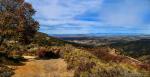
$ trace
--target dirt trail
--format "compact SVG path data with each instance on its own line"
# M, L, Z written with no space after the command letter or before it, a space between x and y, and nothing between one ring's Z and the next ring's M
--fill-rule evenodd
M73 73L75 72L67 70L67 65L63 59L51 59L49 60L31 60L31 61L24 63L26 64L22 66L18 66L16 70L15 69L15 74L11 77L73 77Z

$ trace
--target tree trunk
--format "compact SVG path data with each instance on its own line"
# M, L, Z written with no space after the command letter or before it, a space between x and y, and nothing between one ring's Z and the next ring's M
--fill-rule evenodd
M1 37L0 42L0 46L1 46L4 40L4 37Z

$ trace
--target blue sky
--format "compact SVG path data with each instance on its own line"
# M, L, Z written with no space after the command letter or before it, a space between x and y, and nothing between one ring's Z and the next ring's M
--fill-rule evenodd
M37 20L38 20L41 26L40 27L40 31L43 32L50 34L79 34L98 33L141 33L150 34L150 0L41 0L26 0L26 1L31 3L36 10L37 11L35 16L33 17Z

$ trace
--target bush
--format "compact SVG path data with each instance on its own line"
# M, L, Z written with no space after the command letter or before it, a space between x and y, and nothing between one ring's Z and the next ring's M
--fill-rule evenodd
M15 73L11 71L13 70L3 65L0 65L0 77L10 77Z
M44 59L57 58L61 57L60 56L59 54L55 53L55 52L50 50L50 49L43 47L42 47L38 49L37 54L38 57Z
M139 71L138 69L131 66L129 65L119 63L121 64L119 64L112 62L114 63L106 63L102 61L95 56L88 52L84 50L72 48L65 48L70 50L65 52L64 51L64 56L63 56L65 60L68 64L68 69L75 69L75 77L134 77L132 76L137 77L144 77L142 76L147 75L147 73L143 71Z
M25 59L21 56L9 56L5 53L0 53L0 62L1 64L10 65L14 65L21 64L21 60L22 61Z

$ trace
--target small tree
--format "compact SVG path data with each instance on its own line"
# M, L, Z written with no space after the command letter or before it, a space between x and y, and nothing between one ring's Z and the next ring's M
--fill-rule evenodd
M0 46L4 40L8 38L15 37L19 38L18 41L24 44L27 44L31 41L30 40L34 35L37 31L39 27L39 23L32 18L32 17L35 13L35 11L32 6L31 4L24 2L24 0L0 0Z

